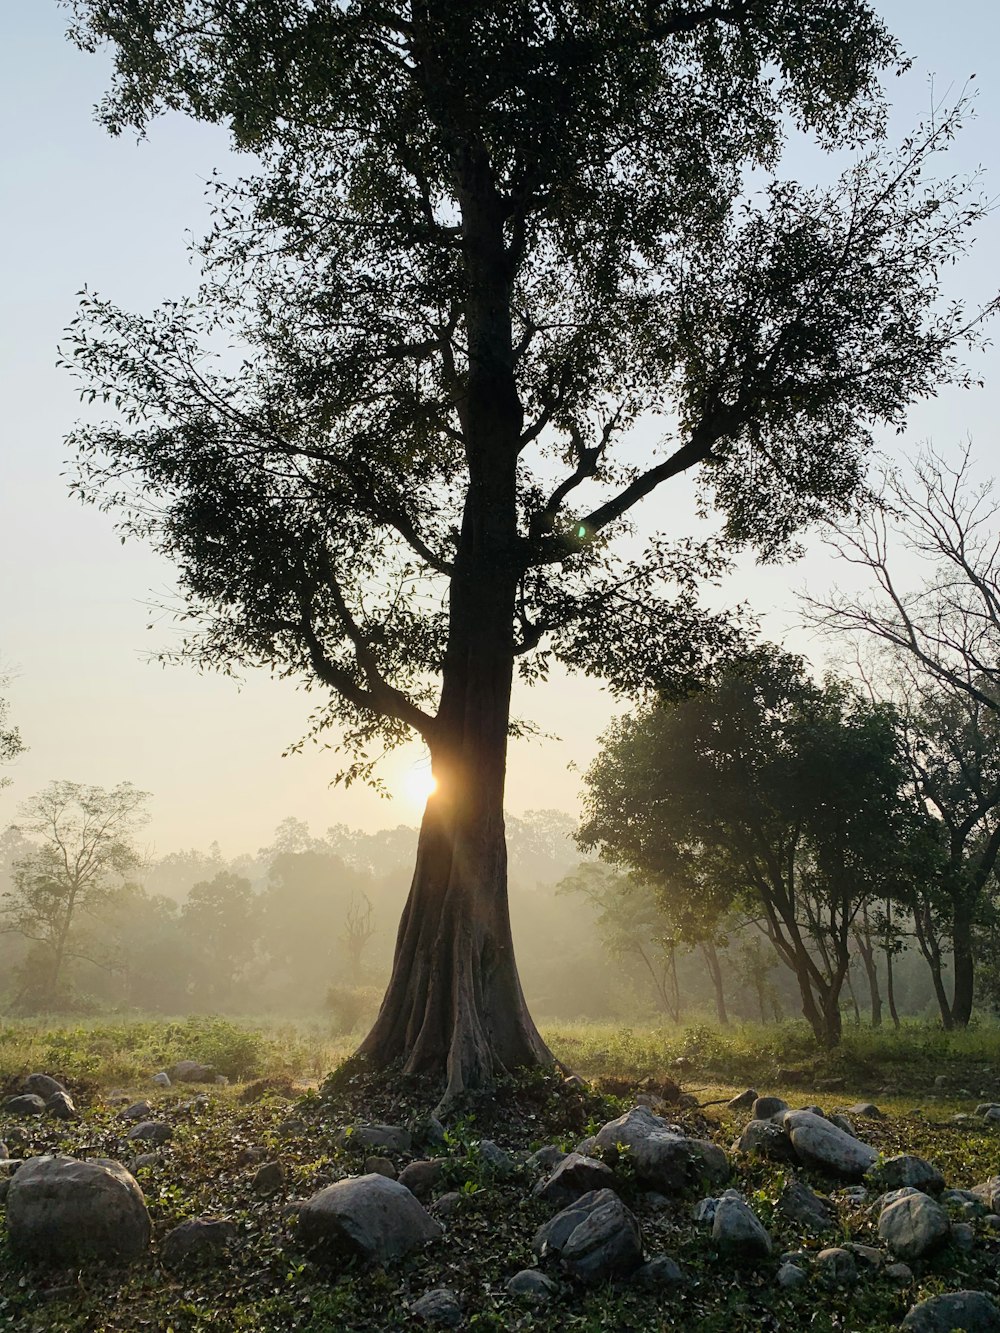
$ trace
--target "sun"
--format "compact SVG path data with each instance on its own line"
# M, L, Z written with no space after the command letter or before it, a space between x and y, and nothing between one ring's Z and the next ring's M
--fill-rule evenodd
M416 807L422 809L429 798L437 789L437 781L432 772L427 760L414 764L403 777L403 789L408 800Z

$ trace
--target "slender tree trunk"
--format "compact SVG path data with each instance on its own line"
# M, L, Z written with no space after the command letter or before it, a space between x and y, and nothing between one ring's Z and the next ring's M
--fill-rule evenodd
M854 1014L854 1023L856 1027L860 1027L861 1019L860 1009L849 971L846 977L846 983Z
M971 1019L973 1006L975 969L972 935L973 912L970 904L964 895L955 900L952 921L953 962L954 973L951 1011L953 1026L965 1029Z
M898 1031L901 1025L895 1001L894 982L894 956L892 948L887 945L884 950L886 965L886 995L887 1003L894 1028Z
M875 951L875 947L872 941L867 912L867 907L863 907L861 928L854 930L854 937L865 971L869 989L871 1016L871 1026L875 1029L880 1028L882 1023L882 1005Z
M713 941L709 940L701 943L701 949L705 958L713 985L717 1019L721 1025L728 1025L728 1016L725 999L722 970L717 950Z
M930 970L932 982L944 1029L949 1032L954 1026L951 1009L944 983L940 944L936 936L928 904L917 901L914 908L914 928L919 948Z

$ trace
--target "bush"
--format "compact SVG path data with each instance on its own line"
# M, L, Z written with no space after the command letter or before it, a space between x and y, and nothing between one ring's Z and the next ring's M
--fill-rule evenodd
M338 1034L348 1034L363 1025L370 1025L376 1016L381 999L381 991L372 987L353 987L333 984L328 990L325 999L325 1007L331 1016L334 1032Z

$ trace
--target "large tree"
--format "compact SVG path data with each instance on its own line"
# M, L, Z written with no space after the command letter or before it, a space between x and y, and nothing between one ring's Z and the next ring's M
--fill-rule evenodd
M581 842L653 885L674 917L689 915L711 922L727 910L741 910L756 918L799 985L803 1012L819 1041L832 1045L840 1038L840 993L848 974L852 928L863 905L900 874L896 846L911 820L905 801L901 741L894 711L833 680L820 687L809 679L800 660L764 647L729 667L714 685L679 702L649 707L618 720L603 738L601 751L588 771Z
M865 0L736 0L722 5L683 0L400 0L67 0L82 48L111 44L116 74L99 116L116 133L173 110L225 126L255 158L251 176L229 189L216 181L216 226L200 250L205 274L200 296L139 317L88 294L67 350L87 396L112 402L118 417L76 433L83 492L123 511L123 523L176 561L194 632L185 652L216 668L264 664L323 693L314 726L338 728L350 753L346 777L371 776L371 755L415 732L428 745L439 788L427 805L391 980L376 1024L360 1050L374 1062L442 1076L448 1097L515 1067L552 1061L526 1010L514 962L507 905L503 797L513 671L538 680L554 660L627 686L691 682L727 633L697 608L697 586L722 568L717 552L655 534L644 548L625 542L636 505L668 483L695 472L724 515L727 537L779 553L806 521L846 506L859 489L875 424L901 424L907 403L955 375L954 346L969 330L961 311L938 303L940 265L960 250L982 205L952 181L926 182L927 165L956 129L950 114L885 157L865 151L837 186L813 191L775 176L785 131L812 133L825 147L864 146L883 128L880 76L901 62L896 46Z

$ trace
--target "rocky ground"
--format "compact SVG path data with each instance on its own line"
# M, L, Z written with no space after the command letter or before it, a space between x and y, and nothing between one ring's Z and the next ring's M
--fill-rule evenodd
M102 1092L35 1074L6 1089L0 1113L0 1328L14 1330L252 1329L389 1330L431 1327L618 1330L914 1329L1000 1331L1000 1109L987 1099L957 1116L938 1102L901 1108L893 1098L854 1102L826 1090L823 1106L746 1091L726 1101L683 1093L670 1078L596 1089L580 1079L527 1078L469 1103L444 1123L429 1113L433 1091L407 1080L371 1080L349 1064L321 1089L304 1090L278 1080L225 1088L207 1067L185 1061L150 1078L147 1089Z

